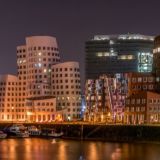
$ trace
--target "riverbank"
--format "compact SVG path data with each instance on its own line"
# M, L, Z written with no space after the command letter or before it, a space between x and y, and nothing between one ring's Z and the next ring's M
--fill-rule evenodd
M63 132L64 134L63 138L66 139L88 140L96 140L114 142L160 142L160 126L158 125L112 125L92 124L93 125L87 124L50 124L32 124L26 123L28 124L24 124L25 126L34 125L41 129L48 128L53 128L58 132ZM3 129L12 124L8 124L0 123L0 128Z

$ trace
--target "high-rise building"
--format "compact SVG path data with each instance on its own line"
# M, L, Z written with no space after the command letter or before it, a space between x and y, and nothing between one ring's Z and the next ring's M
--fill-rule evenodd
M27 113L25 118L20 120L37 121L37 120L41 121L50 120L50 117L56 117L51 115L50 114L54 115L53 111L51 114L47 113L53 109L53 105L51 104L57 104L55 103L55 99L51 94L51 86L50 82L51 76L51 65L55 64L60 62L60 58L56 38L48 36L34 36L30 37L26 37L26 44L17 47L17 61L18 69L19 91L19 107L21 108L25 108ZM44 106L47 105L46 109L44 109L40 106ZM37 106L39 106L39 109L40 110L36 110ZM49 102L44 103L44 99ZM51 106L49 110L47 108L47 107ZM48 103L52 100L52 103ZM54 113L56 111L54 108ZM55 106L54 106L55 109L57 107ZM43 103L40 102L43 101Z
M96 35L93 39L86 42L85 47L86 53L85 64L86 70L85 68L86 79L95 79L99 77L100 75L105 74L119 73L134 72L151 72L152 70L152 63L153 57L152 53L153 47L153 43L154 37L137 34L127 34L125 35Z
M155 37L154 43L153 56L153 73L156 78L156 91L160 92L160 36L156 36L158 37Z
M80 76L79 65L77 62L70 62L60 63L60 57L57 42L55 37L45 36L34 36L26 38L26 44L17 47L17 61L18 73L17 77L8 75L0 77L0 88L6 90L6 93L1 95L0 104L2 106L1 110L6 112L5 115L0 115L0 119L7 120L15 119L21 121L33 121L40 122L58 120L70 120L80 118L80 114L81 98ZM7 83L14 84L12 88ZM65 100L68 96L71 100ZM14 115L7 114L8 112L13 114L14 110ZM64 97L65 101L61 101ZM10 93L10 90L15 93ZM68 80L68 83L64 82ZM57 68L59 70L57 73ZM15 96L17 98L14 100ZM64 87L68 86L68 88Z

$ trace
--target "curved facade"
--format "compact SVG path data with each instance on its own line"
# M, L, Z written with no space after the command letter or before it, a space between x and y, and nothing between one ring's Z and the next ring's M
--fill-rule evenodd
M47 36L34 36L32 37L27 37L26 40L26 45L17 47L17 54L18 72L18 76L20 80L26 80L27 86L28 97L30 97L49 96L51 93L49 85L50 85L50 79L51 65L55 64L60 62L60 58L59 54L58 47L56 40L56 38Z
M52 66L51 78L52 90L52 95L56 97L57 97L57 111L62 111L63 117L64 119L69 120L80 118L81 102L81 92L80 79L80 75L79 64L76 62L66 62L58 64Z
M12 121L16 122L18 121L25 122L23 121L32 122L42 122L63 121L76 119L80 119L81 107L81 97L80 77L79 64L76 62L70 62L60 63L60 57L57 42L55 37L45 36L34 36L30 37L27 37L25 45L17 46L17 62L18 76L5 75L0 76L0 121Z
M86 48L85 46L86 54L86 62L85 60L86 68L86 79L95 79L99 77L100 75L105 74L119 73L134 72L151 72L152 70L152 61L153 57L152 53L153 47L153 43L154 37L150 36L146 36L137 34L127 34L125 35L102 35L96 36L91 40L86 42Z

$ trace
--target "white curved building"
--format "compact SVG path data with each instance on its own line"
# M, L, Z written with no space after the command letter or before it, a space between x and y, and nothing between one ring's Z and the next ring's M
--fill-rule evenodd
M63 120L67 120L76 119L80 117L80 79L79 66L77 62L70 62L60 63L60 57L57 42L55 37L45 36L32 36L26 38L25 45L17 46L17 61L18 77L9 75L3 76L0 77L0 89L2 89L2 92L0 92L0 110L2 113L0 116L0 120L7 120L44 122ZM7 83L14 84L13 89L13 93L8 91L8 87ZM2 93L4 89L5 93ZM13 112L15 113L13 116Z
M28 97L35 97L50 96L51 93L50 88L50 77L51 67L52 65L60 62L60 58L59 54L58 47L56 40L56 38L47 36L34 36L30 37L26 37L26 45L24 46L18 46L17 49L17 56L18 72L18 76L19 80L26 81L27 98Z
M75 119L80 118L81 102L81 92L80 79L80 75L79 64L76 62L63 62L65 63L60 63L52 66L51 78L52 90L52 95L56 97L57 99L57 111L62 111L63 119L67 120L71 120Z

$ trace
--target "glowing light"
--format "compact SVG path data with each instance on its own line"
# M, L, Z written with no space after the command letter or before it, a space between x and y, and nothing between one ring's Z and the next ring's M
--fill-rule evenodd
M40 63L38 63L38 67L42 67L42 64Z
M32 112L27 111L27 116L33 115Z
M44 69L44 73L48 72L47 71L47 69Z
M72 120L71 119L70 115L69 117L68 115L68 121Z

